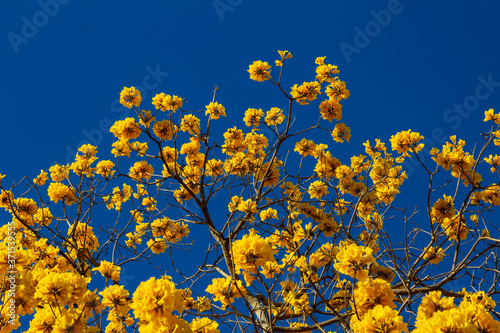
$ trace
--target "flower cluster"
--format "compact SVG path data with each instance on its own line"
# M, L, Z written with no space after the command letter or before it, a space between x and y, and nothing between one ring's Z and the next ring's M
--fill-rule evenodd
M336 66L325 62L325 57L317 57L315 75L301 84L294 84L289 92L281 84L284 62L293 56L287 51L278 51L279 78L271 77L271 64L257 60L249 66L250 79L260 82L269 80L285 94L290 106L286 112L277 107L247 109L241 118L247 129L223 128L223 138L215 134L220 116L226 116L226 108L214 99L198 110L184 110L182 97L160 93L152 97L153 110L141 110L142 94L134 87L123 87L119 103L134 110L135 115L115 122L109 130L118 139L112 145L113 160L99 160L97 146L81 145L72 163L52 166L25 180L29 190L17 196L18 184L6 190L0 173L0 206L12 215L12 222L0 227L0 275L8 284L1 290L0 325L7 333L21 326L18 320L10 326L10 316L34 315L27 332L171 332L217 333L221 324L255 325L254 330L263 330L268 323L277 331L325 329L333 321L316 321L329 312L353 333L408 332L408 326L415 332L500 332L500 323L493 316L495 292L445 292L448 286L432 284L452 276L441 268L458 248L471 250L459 263L467 263L467 276L477 283L476 271L484 270L483 284L495 273L493 259L481 255L496 247L497 229L478 229L487 222L486 212L500 205L500 184L484 182L478 171L482 163L493 173L500 172L500 155L465 148L465 142L453 136L440 148L430 150L436 171L419 154L423 148L423 136L410 130L397 133L390 138L394 158L382 140L364 142L364 153L341 162L328 147L351 139L351 130L342 120L342 101L350 96ZM431 178L426 211L429 229L410 228L414 218L393 203L407 177L402 163L414 153ZM124 287L122 270L129 262L167 253L173 268L182 278L180 290L169 276L142 281L133 294ZM207 255L193 275L177 264L177 249L188 249L196 240L184 241L204 227L211 233ZM291 106L313 104L320 106L318 123L299 130ZM403 225L408 238L395 247L386 230ZM449 181L443 184L435 175L444 169L457 179L453 193L443 193ZM421 298L415 323L405 323L401 314ZM485 148L491 143L500 147L500 129L494 126L484 137ZM104 276L106 285L98 290L88 290L92 277ZM489 109L483 119L500 126L500 115ZM318 136L303 137L315 131L331 134L330 142L318 142ZM93 224L98 217L107 220L114 213L117 218L105 227ZM394 216L393 211L403 212L404 222ZM129 161L132 151L142 158ZM227 205L228 211L211 212ZM148 142L134 141L142 135ZM475 257L485 261L476 266ZM5 306L13 301L16 309ZM473 241L461 242L469 236ZM293 148L297 154L286 153Z
M373 250L369 247L360 246L353 243L349 244L340 245L336 257L335 268L339 273L344 274L362 281L367 278L369 271L368 273L367 265L376 262L372 254Z
M276 251L272 248L268 241L258 235L255 230L252 229L250 233L246 235L244 235L242 239L234 241L232 250L235 267L238 272L242 270L247 286L255 279L254 275L258 275L258 269L263 266L269 261L274 262L274 255Z
M172 111L174 112L183 106L183 102L181 98L180 97L175 95L171 96L172 95L166 95L165 93L161 93L153 97L152 103L158 111L159 108L162 111Z
M488 310L495 306L495 302L483 292L471 293L463 291L464 297L458 306L456 305L453 297L441 297L441 291L432 291L423 298L421 304L418 309L416 328L413 332L419 333L428 332L500 332L500 322L495 320Z
M170 277L165 276L160 279L151 278L141 283L133 294L131 308L134 312L134 316L140 320L141 324L141 330L150 331L169 330L179 332L191 332L191 328L185 320L180 318L172 313L175 311L179 313L183 312L183 297L181 291L176 288Z

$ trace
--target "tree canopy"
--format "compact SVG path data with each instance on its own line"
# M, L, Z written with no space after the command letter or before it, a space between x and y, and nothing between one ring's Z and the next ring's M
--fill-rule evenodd
M426 147L423 136L411 129L393 134L388 143L377 137L364 143L353 156L339 156L332 147L350 139L351 130L342 120L342 103L350 94L335 65L318 56L311 80L288 87L281 82L292 53L280 50L273 67L266 61L255 61L247 68L252 80L273 86L277 106L286 103L287 108L272 107L265 111L257 105L244 111L243 126L237 112L218 102L216 86L211 101L198 109L185 109L185 97L159 92L149 101L143 101L139 89L124 86L119 101L136 115L116 121L109 130L117 138L110 149L110 159L101 159L98 147L87 144L80 147L72 164L56 164L8 186L4 175L0 175L0 204L12 217L0 229L0 274L3 278L0 312L1 333L19 329L24 318L31 318L25 332L370 332L500 332L500 317L495 307L498 300L500 234L494 218L500 201L499 169L500 115L487 109L478 142L468 143L452 135L442 147ZM405 192L406 171L404 165L411 158L419 165L421 192ZM125 267L142 281L131 290L124 284L121 274ZM159 269L157 276L140 276L143 265L149 262ZM221 116L232 120L233 126L221 129L217 124Z

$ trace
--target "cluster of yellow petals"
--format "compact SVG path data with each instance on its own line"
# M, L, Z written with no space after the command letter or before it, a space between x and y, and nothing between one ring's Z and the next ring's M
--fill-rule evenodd
M112 177L115 172L113 169L115 166L113 162L109 160L102 160L97 163L95 173L96 173L106 178L108 178Z
M348 143L351 136L350 132L350 128L343 123L337 123L334 128L334 129L331 134L334 140L341 143L342 143L345 139Z
M43 170L41 170L40 174L35 178L33 179L33 183L34 183L39 186L43 186L48 178L48 173Z
M271 246L268 241L257 234L255 230L252 229L249 234L244 235L242 239L234 241L232 245L232 250L235 267L238 272L242 271L247 285L250 285L258 273L259 268L269 261L274 262L275 260L274 256L276 252Z
M134 106L138 107L140 104L142 100L141 94L139 90L132 86L133 87L124 87L120 94L120 103L126 107L128 108L132 108Z
M292 98L302 105L307 105L311 101L315 100L321 92L321 84L317 81L313 81L309 82L305 82L301 85L295 84L291 89L291 93Z
M250 74L250 79L254 80L255 81L262 82L269 79L271 66L266 62L258 61L254 61L249 67L249 69L247 70Z
M225 109L223 105L222 105L217 102L210 102L206 107L205 115L209 115L210 119L215 119L215 120L222 116L226 117Z
M291 58L294 56L287 50L283 50L285 51L278 50L279 56L280 54L281 59L275 60L275 62L276 66L280 67L283 66L284 60L286 60Z
M137 124L134 118L130 117L125 119L116 121L111 127L109 132L113 133L120 141L127 141L131 139L135 139L141 134L141 130L139 124Z
M458 238L465 239L469 230L466 225L463 217L457 214L457 210L453 207L453 197L444 195L442 199L437 200L432 207L431 212L431 220L436 223L440 225L446 233L450 240L455 240Z
M495 302L483 292L472 293L463 291L464 297L458 306L456 305L453 297L441 297L441 291L432 291L422 298L422 302L418 309L415 333L434 332L484 332L489 333L500 332L500 322L495 319L488 310L495 306Z
M344 244L339 246L334 267L339 273L344 274L361 281L365 280L368 276L368 272L367 265L376 261L372 254L373 250L368 247L360 246L354 243Z
M243 120L245 121L245 125L249 127L252 127L252 130L256 130L257 128L260 124L260 119L264 116L264 112L260 109L250 108L245 111L245 114Z
M155 135L159 138L164 141L171 140L177 131L177 127L173 125L171 121L169 120L163 120L161 121L157 121L153 126L153 131Z
M117 266L110 262L104 260L100 262L100 266L92 269L99 271L105 278L110 279L118 283L120 276L121 267Z
M173 313L174 311L180 314L183 310L183 299L182 292L176 288L170 277L164 276L159 279L152 277L146 281L141 282L134 293L132 298L132 302L130 306L134 313L134 316L140 320L141 326L141 330L154 332L159 331L191 332L190 324Z
M59 201L61 201L70 206L77 200L75 196L75 192L70 186L57 182L51 182L48 188L48 193L50 200L56 203Z
M152 103L158 111L159 108L162 111L171 111L175 112L177 110L182 107L183 103L182 99L178 96L174 95L173 96L169 95L166 95L165 93L161 93L156 95L153 98Z
M206 317L202 317L200 318L196 318L191 322L190 326L193 333L219 333L220 331L218 328L219 324L215 321L213 321Z
M378 304L364 315L361 320L357 320L357 316L353 316L351 322L353 333L376 333L380 332L393 333L409 332L408 329L407 324L403 322L403 317L398 315L398 311L391 308L391 307Z
M130 177L137 180L143 179L148 180L150 179L154 172L154 170L152 166L145 161L139 161L134 163L134 164L131 168L130 166L129 175Z
M93 231L93 227L88 225L87 223L75 223L69 227L67 235L69 236L71 246L69 248L71 255L75 257L81 253L77 252L80 250L85 252L96 251L99 247L99 242L97 237Z
M276 107L272 107L269 111L266 112L265 121L265 122L268 126L277 125L281 124L284 120L285 116L282 109Z
M396 150L400 154L405 157L410 157L409 152L417 153L421 151L425 144L419 142L425 138L418 133L409 130L407 131L403 131L399 132L395 135L392 135L390 139L392 150Z
M465 186L472 183L474 186L478 186L482 180L481 175L474 170L475 160L473 156L467 152L464 151L465 141L461 139L457 141L456 136L451 136L450 141L443 145L441 151L437 148L433 148L431 151L432 158L436 163L438 165L442 167L446 170L451 170L451 175L463 181Z
M445 254L442 248L438 247L431 246L425 253L424 255L424 259L426 259L433 264L437 264L443 260Z
M212 284L207 287L205 291L215 296L214 297L214 300L222 303L223 308L232 304L235 298L243 297L246 293L246 290L242 284L241 280L231 281L231 278L227 278L216 278L212 280Z

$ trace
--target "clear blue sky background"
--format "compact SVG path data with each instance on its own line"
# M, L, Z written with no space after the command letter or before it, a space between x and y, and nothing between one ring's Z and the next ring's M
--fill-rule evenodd
M278 49L288 49L295 55L288 68L290 86L313 78L315 56L327 56L327 61L338 66L352 96L344 104L344 121L352 130L350 149L359 149L360 143L376 136L386 141L397 131L411 128L430 138L433 129L441 128L445 134L479 132L483 111L491 107L500 109L500 76L499 3L495 1L384 1L310 1L307 5L302 1L142 1L58 1L68 3L48 8L54 17L47 15L38 1L4 1L0 21L0 56L2 114L1 131L4 142L0 147L0 171L9 176L6 181L18 180L24 175L33 176L56 161L64 164L83 140L97 143L101 151L108 150L113 135L99 130L102 121L120 119L127 110L115 108L118 94L124 86L142 86L145 77L154 90L142 93L148 100L160 91L179 95L188 100L187 106L193 109L204 107L211 98L214 84L220 85L219 99L227 108L231 122L240 120L246 108L280 104L284 102L272 87L250 81L246 69L253 60L275 61ZM483 88L479 93L490 95L475 105L473 98L468 100L474 110L468 118L446 110L474 95L481 76L497 82L492 93ZM389 8L394 12L385 27L377 24L373 14ZM343 52L341 46L348 44L357 49L355 53ZM372 36L367 40L356 36L367 28ZM149 72L160 71L157 83ZM218 11L213 3L227 5ZM28 27L34 23L38 24L35 32Z
M179 95L187 100L185 108L200 109L210 102L214 85L219 84L218 100L225 105L228 118L221 124L242 126L241 118L248 107L267 109L272 106L285 107L285 101L271 85L250 81L246 69L255 59L274 63L278 50L289 49L295 56L289 63L285 80L290 85L313 80L316 56L327 56L327 62L337 65L351 95L343 106L344 122L351 127L352 138L349 144L337 145L329 138L333 152L346 153L340 160L365 152L361 142L377 137L387 142L391 135L410 128L441 145L445 137L456 133L462 138L479 140L478 133L487 129L482 122L484 110L495 107L500 112L500 3L496 1L308 1L252 1L248 0L192 1L19 1L5 0L0 15L0 78L1 117L0 173L5 174L4 186L27 175L32 178L55 162L70 162L80 144L90 142L107 155L114 138L107 130L111 122L129 115L128 111L117 104L118 94L124 86L142 86L144 101L149 105L151 97L160 92ZM417 174L406 186L418 184ZM314 121L319 116L314 106Z

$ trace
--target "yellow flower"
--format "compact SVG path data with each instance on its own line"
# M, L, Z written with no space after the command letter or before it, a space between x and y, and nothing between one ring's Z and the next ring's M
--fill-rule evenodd
M228 210L231 212L233 212L237 210L237 208L242 201L243 201L242 198L241 198L237 196L233 196L231 199L230 203L228 205Z
M278 52L282 60L284 60L289 59L293 57L293 55L287 50L282 51L278 50Z
M72 288L67 275L71 273L64 273L50 272L38 282L34 296L35 298L39 298L43 303L56 304L61 304L63 305L70 301L71 301L71 294Z
M374 159L377 157L381 156L381 152L386 152L387 150L385 146L385 144L383 141L382 143L380 139L375 139L376 144L375 147L372 147L369 142L369 140L362 144L365 146L365 151L368 155Z
M267 209L262 211L261 211L259 215L260 215L260 219L263 221L273 219L278 219L277 213L276 209L270 208Z
M124 286L120 285L112 285L107 287L101 292L99 294L102 298L101 302L103 306L108 307L116 311L120 315L125 315L130 309L131 302L128 291L124 289Z
M144 156L148 148L147 142L142 143L137 141L135 141L130 144L130 149L136 152L140 156Z
M179 152L175 148L167 146L165 146L162 150L160 156L162 155L162 159L164 159L166 163L172 163L176 161L179 154Z
M451 218L455 215L456 211L453 205L453 198L450 196L443 195L444 199L438 199L432 207L431 212L431 220L434 222L440 222L447 218Z
M151 211L155 210L156 209L156 205L157 201L150 197L144 197L142 201L142 205L146 210Z
M310 82L305 82L299 86L296 83L291 89L291 97L302 105L307 105L308 101L312 101L317 98L317 95L321 93L321 84L317 81Z
M179 97L175 95L171 96L172 95L166 95L163 93L159 93L161 94L158 94L153 98L152 103L156 108L156 109L160 109L162 111L175 111L182 107L183 103L182 99Z
M196 333L219 333L220 331L218 328L218 323L215 321L213 321L206 317L201 317L203 318L196 318L192 321L190 325L193 332Z
M252 129L255 130L260 124L260 120L264 115L262 109L258 109L250 108L245 111L245 115L243 119L248 127L252 126Z
M134 118L128 117L127 119L121 120L116 121L111 127L110 132L114 134L116 138L122 141L127 141L130 139L135 139L141 134L141 130L138 124L136 123Z
M326 89L325 91L328 97L337 101L338 102L343 99L347 99L350 95L350 92L346 88L345 82L337 79L335 79Z
M294 150L304 157L310 154L312 157L317 146L312 140L308 140L304 138L301 141L296 143Z
M68 186L58 182L54 182L49 184L48 193L50 200L55 202L56 203L60 200L67 204L69 206L73 204L73 203L77 201L77 199L75 196L75 192Z
M316 68L316 79L321 83L326 81L331 83L333 82L338 78L336 77L332 76L339 73L337 66L336 66L329 64L325 64L323 63Z
M374 308L369 310L359 321L354 314L351 321L353 333L373 333L382 332L393 333L408 332L407 324L403 322L403 317L398 315L398 311L394 310L387 306L377 305Z
M111 152L113 153L115 157L121 156L125 156L130 157L130 154L131 150L127 141L121 140L115 142L111 145L114 147Z
M154 238L156 239L152 239L147 242L147 246L151 249L152 252L156 254L160 254L164 252L165 251L167 247L166 240L162 238Z
M268 261L275 262L274 254L277 252L271 246L267 240L256 234L254 230L251 230L251 233L244 235L242 239L234 241L232 245L232 252L235 265L237 272L243 271L246 283L249 286L254 277L247 273L258 275L258 269Z
M416 320L417 327L428 319L432 317L436 312L440 312L446 310L456 307L453 297L447 297L441 298L441 291L431 291L422 298L422 302L418 309L417 318L417 322Z
M266 124L269 126L280 124L282 123L285 118L285 115L281 112L284 112L282 110L276 107L272 107L266 114L265 119Z
M53 216L51 212L50 212L48 208L44 207L45 208L38 208L34 216L34 220L36 224L37 223L41 225L48 226L51 222L53 220Z
M135 162L134 166L131 167L129 171L129 175L132 179L139 180L142 178L149 180L153 174L154 170L152 166L150 165L145 161L137 161L139 162Z
M171 140L177 131L177 127L169 120L163 120L156 122L153 126L153 130L154 134L162 140L166 141L167 140Z
M341 143L345 140L349 142L349 140L351 136L350 132L350 128L348 127L343 123L340 123L336 124L334 129L331 134L334 140Z
M269 79L271 66L266 62L259 61L255 61L250 65L248 70L247 70L250 74L250 79L261 82Z
M493 166L490 169L491 172L495 172L496 171L498 166L500 166L500 156L496 155L494 156L490 154L488 158L484 158L484 161ZM499 118L500 120L500 117Z
M391 287L390 283L382 279L376 279L368 278L368 279L358 282L353 292L354 300L352 305L356 310L357 315L362 317L371 309L372 309L378 305L386 306L391 309L393 309L397 306L394 303L395 295Z
M241 280L232 281L230 277L226 278L216 278L212 280L212 284L207 287L205 291L215 296L214 299L216 301L220 301L222 304L222 309L234 302L234 298L243 297L246 293L246 291L242 284Z
M120 94L120 103L123 105L128 108L132 108L132 106L136 106L137 108L140 104L142 99L140 91L138 89L137 91L135 87L129 87L131 88L124 87Z
M186 114L182 119L180 129L184 132L188 131L190 135L199 135L200 133L200 119L195 116L191 114Z
M237 210L245 213L250 214L256 213L257 209L256 203L251 199L247 199L246 201L242 201L238 204L237 209Z
M223 106L217 102L210 102L206 107L205 115L209 115L210 119L217 119L221 116L227 117L226 116L225 110L224 106Z
M39 175L35 178L33 179L33 183L34 183L39 186L41 186L45 184L46 180L48 180L48 173L42 170L41 170Z
M61 181L67 178L68 176L68 167L66 166L62 166L57 164L53 166L52 165L49 169L50 175L52 181L57 182Z
M120 276L121 267L115 265L110 262L106 261L102 260L104 261L101 261L100 266L92 269L94 271L96 270L100 272L105 278L110 279L118 283Z
M438 247L437 248L432 246L427 250L427 251L424 256L424 258L429 260L431 263L436 265L441 261L443 260L444 256L444 252L442 248Z
M282 51L278 50L279 56L280 54L281 59L275 61L276 66L282 66L284 62L284 60L292 58L292 54L286 50Z
M153 121L157 120L156 119L152 114L150 110L146 110L148 111L144 111L140 114L139 115L139 123L144 126L146 127L150 127L150 125Z
M176 311L181 314L183 310L183 299L182 292L176 288L170 277L164 276L160 279L156 279L152 277L146 281L140 283L133 295L131 307L134 312L134 316L142 322L152 322L161 325L161 324L171 320L174 316L172 312Z
M332 122L332 119L337 119L335 120L340 121L342 117L342 105L335 100L333 99L322 101L319 107L322 118L331 122Z
M320 65L324 65L324 61L326 57L327 56L322 56L324 57L317 57L315 61L315 64Z
M221 176L224 172L223 166L223 162L219 160L211 159L212 160L208 160L205 167L206 169L205 171L206 175L214 177Z
M392 150L396 150L399 153L404 155L401 156L410 156L408 152L412 152L417 153L421 151L424 146L424 143L419 144L419 142L425 138L418 133L409 130L407 131L403 131L391 136L390 143L391 141Z
M485 116L484 120L485 122L491 120L492 120L498 125L500 125L500 114L494 114L494 109L490 108L490 109L484 112Z
M348 275L359 280L365 280L368 274L367 265L375 262L375 258L372 255L373 250L369 247L359 246L353 243L345 246L340 246L339 251L336 257L336 262L334 265L335 269L340 273Z
M136 244L141 244L142 242L142 240L138 234L135 234L130 232L125 235L129 238L125 242L127 246L132 248L134 249L136 248Z
M303 228L300 222L295 222L293 225L294 234L293 239L296 243L300 243L301 241L305 239L310 240L315 236L315 233L319 227L315 225L313 228L312 222L309 223L304 227Z
M99 243L97 238L93 232L93 228L86 223L81 223L76 223L76 230L75 228L75 224L71 225L68 230L67 235L71 235L70 239L74 239L76 243L77 248L83 248L87 251L96 251L99 247Z
M95 172L100 175L106 178L108 178L112 177L115 171L116 170L112 170L115 166L113 162L108 160L102 160L97 163Z
M329 193L327 184L323 183L323 182L318 180L311 183L309 187L308 192L312 199L316 199L321 200L321 197L326 196L327 193Z

